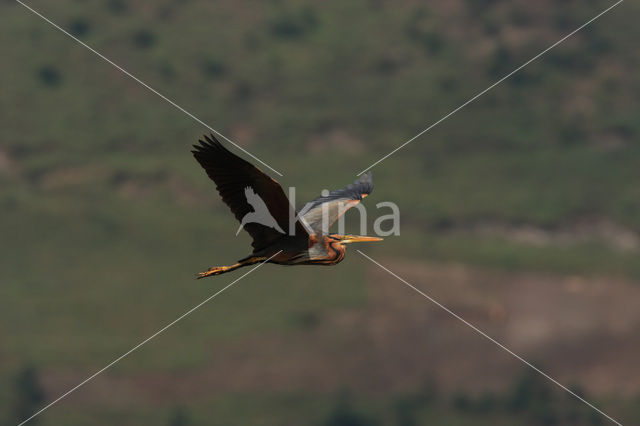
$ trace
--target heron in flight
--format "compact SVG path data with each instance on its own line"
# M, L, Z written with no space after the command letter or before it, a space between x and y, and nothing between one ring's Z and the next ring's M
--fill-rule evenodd
M248 162L230 152L212 134L199 141L192 151L195 158L214 182L222 199L252 238L253 252L232 265L213 267L198 274L197 278L203 278L228 272L246 266L266 261L270 263L285 265L335 265L344 259L347 243L383 240L379 238L355 235L344 235L329 233L328 227L373 191L372 173L366 173L353 183L342 189L329 192L307 203L299 213L294 210L279 183Z

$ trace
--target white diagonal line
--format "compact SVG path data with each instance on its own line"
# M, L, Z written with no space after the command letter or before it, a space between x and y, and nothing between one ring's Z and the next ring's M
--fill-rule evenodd
M411 284L384 266L361 251L356 249L360 254L387 272L424 297L484 337L538 373L596 411L617 425L622 426L622 424L568 388L549 375L532 364L490 336L483 331L466 320L454 312Z
M456 108L435 122L425 129L393 150L356 175L359 176L395 153L428 131L442 122L498 85L508 78L528 65L581 30L624 1L625 0L618 0L618 1L588 21L550 46L514 70L509 73Z
M49 408L73 392L93 379L100 374L154 338L208 302L263 265L283 251L281 250L275 254L262 262L206 299L193 307L171 322L153 334L142 341L120 356L63 394L17 425L19 426L23 425Z
M251 153L240 146L217 130L210 126L178 104L165 96L152 87L129 72L93 48L77 38L61 27L49 19L20 0L15 0L20 4L30 11L44 20L60 31L98 56L152 92L179 110L224 139L245 153L280 176L284 176L281 173Z

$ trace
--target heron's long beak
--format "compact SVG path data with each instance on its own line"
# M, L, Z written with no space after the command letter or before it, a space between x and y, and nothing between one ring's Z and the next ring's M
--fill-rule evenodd
M382 238L354 235L342 235L344 236L339 236L341 245L342 244L344 244L356 242L367 242L380 241L384 240Z

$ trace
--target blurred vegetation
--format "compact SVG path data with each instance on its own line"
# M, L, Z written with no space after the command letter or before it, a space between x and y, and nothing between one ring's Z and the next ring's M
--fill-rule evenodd
M193 284L191 275L216 263L224 264L246 255L248 238L232 238L237 225L189 154L189 147L207 130L14 2L0 2L1 45L3 93L0 97L0 234L2 241L0 303L1 321L0 376L6 379L22 369L25 354L39 370L23 369L13 390L0 389L0 417L25 414L44 402L37 371L64 369L94 370L226 284L227 280ZM297 187L298 206L324 188L343 187L354 175L611 4L600 0L581 2L470 0L424 4L375 0L310 3L291 0L211 3L201 0L126 1L122 0L43 0L33 7L283 173L280 183ZM501 235L478 234L475 227L488 223L510 228L530 226L550 234L566 232L582 221L612 223L625 235L640 235L640 122L636 117L640 84L637 75L638 5L627 3L611 12L374 168L376 192L367 200L371 219L378 201L393 200L402 209L402 236L370 249L374 254L511 269L640 278L637 246L621 248L594 234L562 244L536 245ZM325 395L233 395L216 397L172 410L143 406L118 410L95 405L82 410L52 410L41 424L254 424L259 414L271 413L261 424L284 424L304 414L306 424L512 424L517 419L536 424L597 424L598 419L542 390L532 378L524 377L509 395L395 395L383 400L358 395L347 400ZM315 326L326 310L357 308L366 302L365 275L360 262L349 259L337 268L315 272L264 267L260 279L243 281L252 291L228 292L212 309L194 313L178 332L164 335L153 358L133 356L116 371L178 371L205 363L209 344L267 330L294 332Z
M565 425L584 426L596 426L606 424L602 417L578 400L559 389L550 388L545 379L526 370L514 382L511 389L502 394L488 393L473 395L462 391L454 394L450 401L430 385L417 391L384 398L356 396L349 391L341 390L335 396L327 395L275 393L270 395L235 394L166 409L156 409L155 413L150 410L154 407L142 407L133 414L90 407L79 412L62 411L36 420L44 425L86 421L92 419L102 424L110 420L135 423L135 419L156 420L160 421L164 415L168 426L247 424L258 424L271 425L304 423L321 426L370 426L377 425L412 426L427 424L490 425L510 425L514 423L533 426ZM42 391L34 398L33 383L23 383L16 388L30 404L39 405L42 401ZM580 396L594 402L594 397L574 388Z
M187 426L191 424L186 409L182 407L176 407L170 415L168 426Z
M323 424L325 426L372 426L378 423L376 422L357 410L353 407L348 395L343 393L339 397L327 418Z
M13 417L10 422L19 423L32 415L40 409L45 400L45 394L39 379L39 374L36 368L30 364L21 368L14 380L14 385L12 390L13 396ZM35 418L33 424L37 424L40 420Z

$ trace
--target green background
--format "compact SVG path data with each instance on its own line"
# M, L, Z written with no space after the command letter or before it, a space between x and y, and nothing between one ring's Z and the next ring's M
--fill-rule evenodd
M196 282L192 276L212 265L229 264L249 253L249 237L233 237L238 225L188 151L206 129L14 1L0 3L1 64L0 127L0 418L17 425L22 409L32 413L239 276L241 272ZM444 2L390 1L263 2L41 0L28 4L284 174L276 179L285 187L296 186L298 207L325 188L343 188L360 171L612 4L604 1L540 1L457 0ZM613 300L637 301L640 276L640 144L637 4L627 1L375 167L376 190L366 201L370 226L381 213L374 204L393 200L401 209L401 235L359 248L427 292L434 290L429 270L438 271L440 282L457 282L462 267L475 291L446 296L454 308L462 298L474 307L483 297L506 298L503 287L483 287L488 282L532 279L531 292L539 284L552 294L555 282L578 278L585 293L604 285ZM464 359L494 382L450 381L442 360L430 370L429 353L438 344L429 333L451 329L452 350L462 351L482 339L463 326L350 249L343 264L330 268L264 266L37 418L42 425L111 424L261 424L402 425L425 424L602 424L606 420L490 345ZM503 337L511 317L492 330L526 358L532 358L624 424L639 421L640 374L634 369L640 320L631 314L622 332L593 323L579 336L552 336L546 353ZM610 386L589 378L598 368L624 379ZM402 320L375 298L386 291L395 297ZM577 321L586 311L557 304L555 313ZM615 318L618 306L604 297L602 317ZM505 369L485 370L482 364L500 356ZM410 371L399 376L384 370L402 364ZM424 352L424 360L404 356L413 348ZM618 342L631 342L614 357ZM552 303L542 298L533 309ZM412 332L383 334L411 327ZM609 345L614 355L599 352Z

